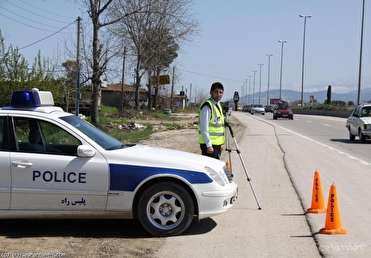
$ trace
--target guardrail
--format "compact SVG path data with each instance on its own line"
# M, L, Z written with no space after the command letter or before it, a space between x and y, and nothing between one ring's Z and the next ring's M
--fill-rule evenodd
M350 115L352 111L340 111L322 110L307 110L293 109L293 113L296 114L312 115L331 116L335 117L348 118Z

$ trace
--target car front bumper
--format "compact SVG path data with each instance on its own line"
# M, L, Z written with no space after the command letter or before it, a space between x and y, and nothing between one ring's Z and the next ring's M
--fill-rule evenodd
M363 129L362 132L362 134L367 136L370 137L371 137L371 129Z
M237 200L238 190L237 183L232 182L227 185L223 187L219 190L213 189L206 187L201 187L205 189L201 189L199 197L198 195L199 215L199 219L201 219L217 215L225 212L231 208Z

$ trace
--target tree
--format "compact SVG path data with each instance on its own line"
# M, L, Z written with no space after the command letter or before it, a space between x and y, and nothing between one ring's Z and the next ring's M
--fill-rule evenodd
M189 8L190 0L118 0L111 10L110 15L113 19L121 16L126 13L130 13L139 8L144 11L138 12L123 19L114 26L113 32L122 42L122 37L128 45L135 59L135 70L134 68L136 89L135 98L135 104L137 109L139 106L139 89L142 76L147 72L148 76L152 75L153 63L160 63L154 58L161 56L163 45L161 39L159 43L159 37L156 33L160 32L160 37L164 36L176 43L178 48L179 42L187 38L194 30L196 26L194 22L190 19ZM154 49L150 52L148 46L150 46ZM149 92L152 83L149 83ZM174 60L174 56L170 63ZM154 67L161 67L157 65Z
M160 28L156 29L153 29L146 32L146 39L143 44L143 56L145 57L143 61L143 65L144 69L148 71L149 78L155 78L155 92L154 105L156 108L159 86L159 77L161 73L164 69L168 68L178 55L177 52L180 46L177 44L167 28ZM150 110L152 106L150 93L151 91L151 80L149 80L148 89L149 94L149 98L148 109Z
M70 100L73 100L73 92L74 86L76 82L77 76L77 64L75 60L67 60L61 65L65 68L66 74L65 73L66 79L64 85L64 97L63 95L66 113L67 112L69 111Z
M120 0L83 0L85 6L87 7L89 16L91 18L92 28L92 53L91 57L92 59L90 63L92 71L91 78L90 78L92 85L92 97L91 116L91 120L93 124L99 124L99 112L98 108L100 92L101 83L101 79L100 79L106 70L107 64L109 60L108 56L109 48L104 46L100 39L100 32L102 28L112 25L124 19L141 11L141 8L132 9L130 12L121 12L121 14L112 19L107 16L107 10L114 2L118 2Z
M354 106L354 102L352 101L348 101L347 104L349 106Z
M329 85L327 91L327 99L325 100L325 104L331 104L331 85Z

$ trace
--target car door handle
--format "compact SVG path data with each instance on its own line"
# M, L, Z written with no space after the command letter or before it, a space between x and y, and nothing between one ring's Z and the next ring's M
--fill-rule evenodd
M12 164L16 167L22 168L31 167L32 165L32 163L31 162L23 161L13 161Z

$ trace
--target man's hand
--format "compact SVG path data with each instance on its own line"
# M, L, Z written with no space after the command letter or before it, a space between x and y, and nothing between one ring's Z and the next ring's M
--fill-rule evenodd
M212 146L211 146L207 148L207 153L209 154L213 154L214 152L214 150Z

